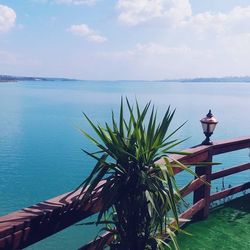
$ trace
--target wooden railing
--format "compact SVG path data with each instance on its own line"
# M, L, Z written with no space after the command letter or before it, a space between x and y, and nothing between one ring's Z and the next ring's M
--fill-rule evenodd
M4 216L0 217L0 249L17 249L24 248L56 233L98 212L102 205L101 200L96 192L93 198L91 204L81 204L78 198L81 190L71 192L23 209ZM246 163L241 165L229 168L216 172L212 172L212 166L208 166L204 167L196 166L195 171L201 178L193 180L187 189L182 189L181 193L183 197L194 192L192 206L180 215L180 218L199 220L208 217L210 203L228 196L250 188L250 181L237 186L226 189L222 191L211 194L211 186L204 184L204 180L209 183L213 180L250 169L250 163ZM250 147L250 136L246 137L215 142L213 145L205 146L201 145L185 150L189 155L182 156L178 155L172 155L172 157L185 164L190 164L196 162L212 162L214 155L221 154ZM98 239L80 248L83 249L95 249L98 243ZM109 233L102 236L108 241L111 239ZM182 171L180 168L175 168L175 175ZM157 162L161 163L162 159Z

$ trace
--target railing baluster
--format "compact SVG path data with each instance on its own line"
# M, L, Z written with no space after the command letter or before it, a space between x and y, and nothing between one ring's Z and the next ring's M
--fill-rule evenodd
M207 218L209 213L210 200L211 184L212 165L207 165L209 166L196 166L195 173L199 176L205 175L206 177L206 183L204 183L201 187L194 191L193 201L193 205L194 204L198 202L202 199L206 200L205 201L205 205L203 209L202 209L194 215L193 219L196 220L201 220ZM212 155L211 150L208 155L207 162L212 162Z

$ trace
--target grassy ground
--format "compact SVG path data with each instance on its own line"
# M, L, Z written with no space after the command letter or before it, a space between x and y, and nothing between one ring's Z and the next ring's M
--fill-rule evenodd
M246 250L250 250L250 193L243 198L239 198L226 204L225 206L217 208L210 213L209 218L206 220L194 223L187 226L184 230L193 235L191 236L181 234L178 236L178 240L181 250Z

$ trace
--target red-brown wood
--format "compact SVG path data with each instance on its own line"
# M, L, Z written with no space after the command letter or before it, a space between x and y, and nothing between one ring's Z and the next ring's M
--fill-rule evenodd
M231 188L226 189L222 191L215 193L210 196L210 202L212 202L229 196L234 194L245 190L250 188L250 182L248 182Z
M205 199L202 199L200 200L196 203L193 205L179 216L179 218L184 219L190 219L198 212L205 207Z
M216 172L211 175L211 180L213 180L223 177L237 173L250 169L250 163L245 163L247 164L243 164L238 166L223 170Z
M211 179L212 167L213 166L209 165L204 167L198 166L197 166L195 170L197 175L199 176L204 175L206 176L206 181L207 183L202 185L201 187L194 191L193 201L193 205L201 199L205 199L205 204L204 208L195 214L193 219L195 220L199 220L207 218L209 213L210 199L211 183ZM206 162L212 162L212 155L210 150L208 156L208 157L206 160Z
M69 226L99 211L102 205L101 200L98 196L98 193L94 193L93 196L92 202L88 204L81 204L78 198L82 191L78 189L78 191L65 194L18 211L5 216L0 217L0 246L4 245L3 249L18 249L23 248L56 233ZM101 186L103 182L99 184Z
M96 239L92 241L80 248L77 250L98 250L103 248L100 248L100 244L101 245L103 241L106 242L107 245L109 245L113 239L113 235L109 232L107 232L105 233Z
M53 234L99 211L102 207L102 203L98 192L95 193L91 202L87 204L80 204L77 199L80 191L60 195L57 197L23 209L2 217L0 217L0 249L19 249L28 246ZM185 150L190 155L172 155L171 157L185 164L191 164L211 160L211 156L250 147L250 136L246 137L220 141L208 146L201 145ZM223 191L209 196L208 188L203 185L200 180L195 180L186 191L182 190L184 196L191 192L192 190L196 190L196 200L193 206L181 215L181 217L189 218L192 217L199 211L208 209L208 204L213 201L250 188L250 184L248 183L229 189ZM249 163L243 165L215 173L210 176L210 170L207 172L198 171L200 175L205 174L208 182L213 179L233 173L249 169ZM176 166L175 171L175 175L183 170ZM156 162L159 164L164 163L163 158Z
M228 152L230 152L250 147L250 136L248 136L246 137L237 138L226 140L217 141L211 146L212 148L212 154L215 155L222 154Z
M203 186L206 180L206 176L205 175L201 175L203 176L200 176L200 178L198 178L192 181L188 186L181 189L180 192L180 193L183 198L192 192L196 190L202 186L202 184Z
M169 159L172 163L174 161L170 159L174 159L186 165L191 165L198 162L202 162L206 160L208 157L208 149L210 146L199 145L192 148L187 149L182 152L184 152L188 153L188 155L184 155L172 154ZM174 173L177 174L182 171L183 171L177 164L173 164L174 168ZM165 164L164 158L163 158L156 161L156 164Z

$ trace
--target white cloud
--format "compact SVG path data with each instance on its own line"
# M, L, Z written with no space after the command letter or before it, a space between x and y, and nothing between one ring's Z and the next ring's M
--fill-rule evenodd
M192 15L191 5L188 0L119 0L117 4L117 8L120 12L118 19L122 22L128 25L137 25L141 23L149 21L156 18L167 18L170 22L177 23L183 20Z
M116 78L139 79L153 79L180 78L190 77L213 76L250 75L249 67L250 59L250 34L242 34L238 36L224 36L214 42L208 41L199 41L198 44L196 38L192 34L190 39L194 42L187 45L183 45L186 41L185 39L180 43L175 46L171 46L163 43L138 43L133 48L109 52L103 52L99 54L99 61L104 65L112 65L112 69L109 76L112 78L112 71ZM104 69L109 71L108 67ZM126 69L125 72L120 69ZM118 71L120 75L116 76ZM99 74L106 74L103 72Z
M9 7L4 5L0 5L0 33L6 32L10 30L15 25L16 15L15 11Z
M186 54L191 52L191 50L190 48L186 46L174 47L168 47L160 44L154 43L150 43L142 44L140 43L136 45L136 49L137 53L145 53L151 55L157 56L158 55L163 56L173 54Z
M88 25L84 24L81 24L77 25L71 25L71 27L67 30L70 31L72 34L84 37L89 41L97 43L102 43L107 41L107 38L98 34L98 33L89 27Z
M212 32L218 35L233 34L235 35L241 33L250 33L250 26L248 25L250 22L250 5L245 7L237 6L230 11L226 13L219 12L215 13L209 12L204 12L193 16L188 20L183 21L180 26L192 28L195 31L199 33L208 35Z
M174 47L168 46L161 44L151 42L149 43L138 43L133 49L127 50L115 51L106 53L104 52L99 55L101 55L107 57L111 57L118 59L129 59L141 57L146 58L152 57L156 58L170 56L180 56L189 55L189 56L193 53L199 54L196 50L195 53L190 47L184 46L178 46Z
M128 25L135 26L139 24L155 20L161 18L161 25L177 28L189 28L200 34L217 35L228 33L250 33L250 26L248 25L250 22L250 5L245 7L239 6L234 7L231 11L225 12L213 12L209 11L196 14L192 14L192 9L189 0L119 0L116 6L119 12L118 19L121 22Z
M105 68L107 72L110 71L110 76L112 79L111 71L114 75L114 78L135 79L147 79L151 80L155 79L176 78L190 76L194 73L194 64L200 65L201 59L207 61L206 55L195 49L185 46L169 46L163 43L155 43L152 42L148 43L138 43L132 49L109 52L103 52L99 54L99 60L102 64L112 66L112 71L107 67ZM120 73L120 77L116 75ZM202 72L200 71L196 73Z

